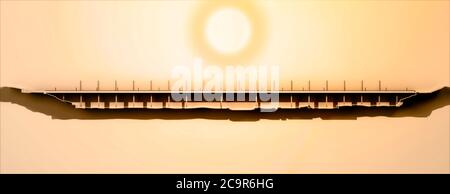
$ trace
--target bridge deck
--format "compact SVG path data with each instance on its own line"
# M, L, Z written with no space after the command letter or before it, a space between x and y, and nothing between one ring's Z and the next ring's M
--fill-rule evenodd
M133 108L150 108L154 109L171 108L179 109L190 108L204 108L221 109L244 110L252 110L258 108L276 108L293 109L305 107L323 109L332 109L347 106L364 106L369 107L392 106L396 107L401 106L403 100L417 94L414 90L366 90L362 91L354 90L313 90L279 91L272 91L270 100L263 98L262 94L268 93L263 91L215 91L212 93L209 91L182 91L176 92L172 91L126 90L83 90L79 91L67 90L46 90L44 91L23 91L26 93L40 93L52 96L62 101L71 103L77 108L108 108L112 109ZM181 94L178 99L174 98L173 94ZM212 96L212 100L205 97L208 94Z

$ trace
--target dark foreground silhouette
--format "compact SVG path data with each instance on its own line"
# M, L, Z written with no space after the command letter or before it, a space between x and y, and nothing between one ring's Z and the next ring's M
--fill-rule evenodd
M101 119L164 119L169 120L192 119L230 120L235 121L256 121L262 119L276 120L297 119L311 119L315 118L343 120L354 120L360 117L372 117L376 116L395 117L426 117L430 115L432 111L445 106L450 105L450 87L445 87L431 93L421 93L405 100L401 107L361 107L357 106L349 107L342 107L338 109L311 109L307 108L295 109L279 109L274 112L262 112L258 109L247 111L235 111L223 109L121 109L77 109L73 106L48 95L35 93L22 93L20 89L7 87L2 87L0 90L0 102L8 102L20 105L34 112L39 112L52 117L52 119L84 119L88 120Z

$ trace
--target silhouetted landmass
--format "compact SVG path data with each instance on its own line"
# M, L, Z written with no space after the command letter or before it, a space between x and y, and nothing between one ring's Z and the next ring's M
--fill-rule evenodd
M22 93L20 89L7 87L2 87L0 90L0 102L8 102L20 105L34 112L38 112L50 116L54 119L81 119L85 120L106 119L141 119L145 120L152 119L164 119L168 120L191 119L230 120L235 121L256 121L262 119L276 120L297 119L312 119L314 118L344 120L353 120L359 117L373 117L377 116L394 117L426 117L430 115L432 111L445 106L450 105L450 88L446 87L430 93L421 93L404 100L402 107L364 107L360 106L344 107L337 109L311 109L307 108L295 109L279 109L274 112L262 112L258 109L247 111L239 111L223 109L208 109L204 108L198 109L77 109L69 103L63 102L55 98L45 94L35 93Z

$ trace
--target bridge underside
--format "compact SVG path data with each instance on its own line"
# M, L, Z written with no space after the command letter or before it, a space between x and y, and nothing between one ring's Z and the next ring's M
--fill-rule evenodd
M294 109L307 107L315 109L333 109L346 106L355 106L378 107L389 106L396 107L401 106L403 100L417 94L413 91L391 92L382 92L376 91L370 92L366 91L344 92L311 92L282 92L269 94L264 97L263 93L249 92L215 93L193 92L178 94L174 94L170 92L161 92L123 91L117 92L113 91L109 92L101 91L45 91L44 93L54 97L65 102L69 102L77 108L94 109L125 109L130 108L153 109L187 109L204 108L217 109L248 110L270 108Z

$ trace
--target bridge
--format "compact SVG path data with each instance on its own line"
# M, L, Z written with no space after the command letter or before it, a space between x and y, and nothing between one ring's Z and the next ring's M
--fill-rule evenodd
M336 109L340 107L353 106L376 107L397 107L401 106L404 100L417 94L414 90L305 90L273 91L269 94L278 94L278 102L275 107L260 98L262 92L256 91L217 91L213 92L205 91L181 91L185 97L180 101L175 100L171 94L179 92L164 90L155 91L151 90L142 91L132 90L59 90L27 91L23 90L24 93L39 93L48 95L56 98L64 102L71 103L75 108L88 109L185 109L206 108L215 109L248 110L270 108L293 109L305 108L318 109ZM204 97L194 100L193 96L203 96L206 94L219 95L220 97L208 102ZM233 100L229 100L231 96Z

